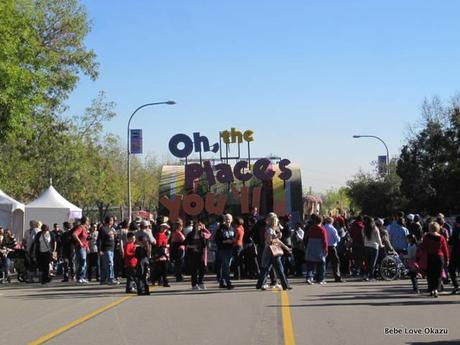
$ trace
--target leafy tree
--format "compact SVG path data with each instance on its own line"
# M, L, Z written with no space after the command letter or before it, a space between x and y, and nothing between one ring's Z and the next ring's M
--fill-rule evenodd
M111 206L122 206L126 200L126 153L118 137L103 132L103 124L114 117L114 103L107 101L104 93L100 93L82 115L71 118L62 117L65 101L82 74L94 80L98 75L98 66L95 60L95 53L85 47L84 40L90 29L85 9L75 0L2 0L0 7L0 188L20 200L28 203L49 186L49 179L53 178L53 184L64 196L87 211L97 209L99 218L103 218ZM140 208L155 209L158 199L159 165L153 157L147 156L144 162L133 156L133 204Z
M94 52L84 47L84 39L90 28L84 8L75 0L5 0L0 3L0 38L0 142L27 140L38 130L42 121L47 121L47 117L55 117L57 111L62 110L63 102L75 87L81 72L93 79L97 77L97 66ZM22 143L27 146L27 142Z
M348 195L352 201L352 207L360 209L363 213L375 216L387 216L398 210L404 209L407 201L403 196L400 190L401 179L396 173L396 161L391 161L389 169L389 173L382 177L376 172L373 174L360 172L352 180L347 182L348 188Z
M135 160L133 165L134 167L132 177L133 204L135 209L139 209L152 211L156 210L158 205L159 187L161 171L161 166L153 155L146 155L143 161Z
M348 196L349 191L347 187L340 187L342 188L329 190L324 194L322 196L322 201L323 201L321 210L324 214L328 214L330 212L335 210L335 212L338 208L345 209L350 209L351 201L349 195Z
M460 211L458 202L460 195L460 165L459 161L460 155L460 123L459 98L453 98L451 104L444 106L439 99L435 97L431 101L426 100L422 107L422 121L418 130L414 130L401 152L396 171L401 178L401 192L410 200L409 206L412 211L433 213L441 211L448 213Z

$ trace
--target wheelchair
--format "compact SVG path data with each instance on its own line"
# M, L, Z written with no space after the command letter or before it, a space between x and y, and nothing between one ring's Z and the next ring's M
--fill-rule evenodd
M405 278L407 274L407 270L405 265L397 253L389 253L383 258L379 267L379 271L380 275L384 280L388 281Z

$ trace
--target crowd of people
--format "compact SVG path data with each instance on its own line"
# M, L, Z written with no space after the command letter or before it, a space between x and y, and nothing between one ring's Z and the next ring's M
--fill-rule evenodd
M272 288L293 289L289 282L290 277L305 277L306 284L326 284L325 276L329 265L334 282L343 283L346 276L370 282L380 277L380 264L387 255L395 255L404 262L406 276L411 279L413 293L420 293L418 281L424 275L427 279L429 296L438 297L446 284L452 283L452 295L459 292L457 274L460 264L460 216L451 226L440 213L435 217L427 217L399 212L385 219L366 216L347 217L340 211L334 216L322 217L314 213L304 222L294 222L291 216L278 217L274 212L262 217L255 208L249 215L234 218L231 214L201 218L192 218L171 220L166 217L160 217L154 221L138 219L132 222L124 221L120 223L113 216L107 216L102 223L91 223L87 216L74 223L53 224L53 228L32 220L21 243L17 243L11 231L0 228L1 283L10 282L13 264L19 280L31 282L38 278L41 284L49 283L53 276L62 276L62 282L74 281L79 284L86 284L94 279L101 284L118 285L121 278L126 278L126 292L148 295L150 285L170 286L169 277L174 277L176 282L182 282L185 275L189 275L192 290L206 290L204 282L205 273L213 271L221 289L234 289L232 280L245 279L256 279L256 288L262 290ZM207 267L212 262L212 270Z

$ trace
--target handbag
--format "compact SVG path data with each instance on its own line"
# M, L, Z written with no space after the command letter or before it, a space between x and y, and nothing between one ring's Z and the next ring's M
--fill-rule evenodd
M281 247L277 245L271 244L273 245L269 245L270 250L273 257L275 257L282 256L284 253Z

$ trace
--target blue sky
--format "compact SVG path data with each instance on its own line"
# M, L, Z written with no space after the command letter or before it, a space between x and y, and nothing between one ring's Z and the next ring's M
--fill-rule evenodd
M144 132L144 149L161 157L167 157L169 137L177 133L191 134L196 131L216 140L218 131L233 128L254 130L253 155L263 156L272 153L302 165L303 185L320 192L343 185L360 169L371 170L371 162L386 151L379 141L368 139L352 139L352 134L371 134L379 136L387 142L392 156L397 154L404 141L408 125L419 120L422 99L436 95L446 100L460 91L460 53L458 19L460 3L456 1L388 1L382 2L360 1L195 1L160 1L84 0L84 4L93 23L93 28L86 41L87 46L95 50L100 67L100 77L95 83L83 77L69 100L70 112L79 114L102 89L110 99L117 103L117 117L106 125L106 130L118 134L126 143L126 127L129 116L136 107L147 102L175 100L178 105L152 107L141 110L132 121L132 128L142 128Z

